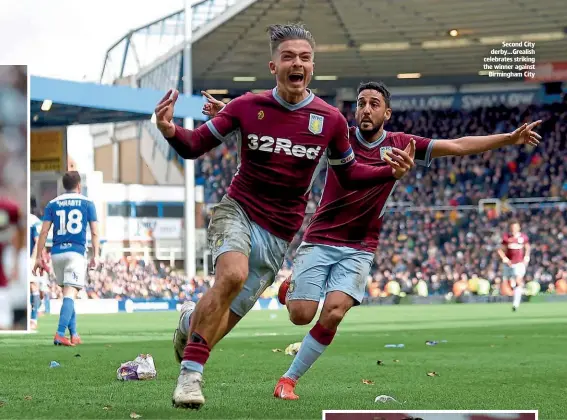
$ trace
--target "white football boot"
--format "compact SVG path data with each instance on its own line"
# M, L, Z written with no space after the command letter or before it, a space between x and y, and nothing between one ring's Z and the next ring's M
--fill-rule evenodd
M202 392L202 374L198 372L182 369L177 381L177 385L174 391L172 402L174 407L179 408L200 409L205 402Z
M177 363L181 363L183 359L184 350L187 343L188 336L182 332L182 323L185 316L190 316L193 312L196 306L196 304L192 301L187 301L182 305L181 310L178 326L174 333L173 339L174 353Z

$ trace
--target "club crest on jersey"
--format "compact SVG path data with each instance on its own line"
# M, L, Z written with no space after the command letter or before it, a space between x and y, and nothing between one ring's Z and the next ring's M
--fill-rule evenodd
M384 160L385 154L392 151L392 147L390 146L380 147L380 157L383 161Z
M314 114L310 114L309 125L308 130L312 133L316 135L321 134L323 130L324 118L323 116L318 115Z
M262 120L264 117L265 116L264 111L260 110L257 115L258 120Z

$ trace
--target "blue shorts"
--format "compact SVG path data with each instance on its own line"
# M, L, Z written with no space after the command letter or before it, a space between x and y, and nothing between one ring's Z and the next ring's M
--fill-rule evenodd
M232 303L230 310L242 318L254 305L265 289L271 285L280 269L289 246L288 242L275 236L250 220L238 203L226 194L214 208L208 231L208 240L212 255L214 266L218 257L225 252L234 251L242 253L249 258L249 272L248 277L241 291Z
M366 280L374 259L374 254L369 252L357 250L349 247L342 247L318 244L312 244L303 242L297 250L287 299L292 300L302 300L319 301L323 292L328 293L334 291L340 291L352 297L356 305L361 303L366 289Z

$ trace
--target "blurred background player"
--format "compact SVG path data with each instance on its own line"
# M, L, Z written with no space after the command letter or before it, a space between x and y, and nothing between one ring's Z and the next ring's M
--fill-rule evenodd
M509 233L503 234L502 242L502 246L497 252L503 264L503 280L508 281L513 290L513 311L517 310L520 304L524 290L524 277L526 273L527 266L530 260L530 251L531 247L529 243L529 239L526 234L522 233L519 221L513 219L509 224Z
M53 224L53 245L51 249L51 257L56 278L59 285L63 287L63 301L60 313L58 328L54 338L54 345L74 346L82 342L77 332L74 302L78 293L85 285L87 262L86 258L87 250L87 227L90 227L93 252L89 267L96 268L99 251L99 242L96 209L92 201L81 194L81 181L80 174L75 171L68 171L63 177L62 181L65 192L49 202L45 209L41 233L37 245L36 258L33 270L33 275L44 274L44 260L42 256L50 228ZM65 336L67 328L70 333L70 339Z
M392 179L391 168L377 168L356 162L349 143L347 121L337 108L331 106L306 89L313 75L314 38L301 24L274 25L269 28L271 56L269 67L277 82L277 87L259 94L248 93L234 100L218 115L193 131L176 126L172 121L174 105L179 92L168 92L155 109L157 126L172 147L185 159L195 159L230 139L230 134L238 130L243 140L238 171L226 195L216 207L207 233L216 272L214 285L200 300L191 316L192 309L183 310L179 328L174 339L177 353L181 352L182 343L189 335L189 341L183 352L180 374L173 398L175 406L187 408L198 408L205 403L201 388L203 370L212 348L253 306L264 290L272 284L283 262L290 243L302 225L310 191L326 152L339 182L346 188L374 185L384 179Z
M21 216L27 211L21 211L26 207L27 177L27 102L27 68L23 66L8 66L0 65L0 329L23 330L27 328L27 274L25 268L27 264L26 239L27 235L26 218Z
M37 276L33 274L33 265L36 260L37 255L37 244L42 226L42 222L37 216L32 213L28 215L30 233L29 237L30 257L30 262L32 270L30 280L30 302L31 306L30 327L33 330L37 329L39 308L44 296L44 289L46 288L48 281L48 276L47 253L45 249L42 252L42 256L41 256L43 272Z
M27 255L22 258L22 252L25 248L26 238L26 220L22 217L19 205L13 200L6 198L0 198L0 308L0 329L26 329L27 319L27 292L26 287L27 273L22 273L22 265L25 266Z
M319 320L306 337L290 368L277 384L274 393L276 397L286 399L297 399L294 390L297 379L303 375L331 342L341 321L350 308L361 303L366 288L365 279L369 273L377 246L386 204L398 180L404 176L410 168L402 166L395 172L394 179L373 187L356 191L346 191L341 188L333 172L328 172L322 199L303 238L303 242L297 252L291 278L281 284L279 297L281 303L285 304L285 296L289 286L288 305L291 321L298 325L308 325L316 314L322 292L326 291L325 301ZM514 144L538 144L540 136L531 130L541 122L523 125L513 132L489 136L464 137L451 140L434 140L408 134L384 131L384 124L391 118L390 93L383 83L370 82L359 85L356 114L357 127L350 128L350 142L357 159L364 163L384 167L393 159L396 164L404 165L399 158L389 153L394 148L404 148L420 165L429 166L434 157L471 155ZM214 115L225 105L206 94L209 102L204 108L203 114Z

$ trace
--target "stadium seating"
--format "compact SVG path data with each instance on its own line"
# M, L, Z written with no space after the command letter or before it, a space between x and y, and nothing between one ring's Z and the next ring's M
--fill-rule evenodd
M541 284L541 292L562 292L567 281L567 213L564 207L519 206L498 216L494 211L479 212L475 206L481 198L560 197L565 201L567 194L566 154L562 153L567 146L567 103L521 109L485 108L470 112L444 111L396 112L386 128L393 131L403 131L434 138L449 138L511 131L525 121L543 119L539 132L543 137L543 143L536 149L529 147L508 148L471 157L439 159L428 168L418 168L398 186L392 198L392 202L405 203L406 207L392 207L386 215L380 245L368 284L367 296L384 296L392 293L391 282L399 284L399 291L408 294L422 293L433 294L461 293L460 284L468 292L476 293L479 279L486 279L490 284L489 294L508 294L511 290L502 284L500 263L496 253L502 235L511 216L519 219L532 244L532 257L526 280L534 279ZM125 297L168 297L181 300L198 299L214 280L210 276L187 279L164 265L157 266L134 259L107 262L102 271L91 273L87 295L92 298ZM195 169L198 184L204 185L206 204L217 203L225 193L237 166L236 145L223 145L197 161ZM266 290L263 297L275 297L280 280L289 275L294 253L301 240L302 230L294 240L276 284ZM323 173L313 189L304 223L306 227L320 197L324 181ZM352 109L344 109L345 116L353 123ZM52 297L57 297L57 287L52 287ZM411 208L416 204L427 209Z

